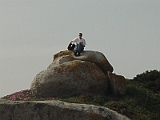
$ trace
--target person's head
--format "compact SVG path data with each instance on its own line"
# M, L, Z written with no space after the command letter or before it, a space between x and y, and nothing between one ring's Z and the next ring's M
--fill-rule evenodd
M80 34L78 35L81 40L82 37L82 33L78 33Z

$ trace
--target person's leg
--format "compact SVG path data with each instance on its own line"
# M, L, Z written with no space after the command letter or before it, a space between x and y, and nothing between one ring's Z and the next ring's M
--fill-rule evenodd
M80 56L81 49L81 45L80 44L76 45L78 46L77 52L77 56Z
M84 49L83 45L82 44L81 47L81 53Z
M75 44L74 51L75 53L78 49L78 46L76 45Z
M75 56L79 56L79 44L77 44L76 46L75 44L74 53Z
M75 47L74 52L75 56L80 56L81 49L82 49L80 44L77 44Z

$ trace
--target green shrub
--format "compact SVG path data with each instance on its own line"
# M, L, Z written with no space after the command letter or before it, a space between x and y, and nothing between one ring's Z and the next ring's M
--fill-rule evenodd
M133 80L134 80L141 83L141 87L142 86L146 88L150 89L157 93L159 93L160 91L160 71L154 70L150 71L147 71L143 73L138 75L136 77L135 76Z

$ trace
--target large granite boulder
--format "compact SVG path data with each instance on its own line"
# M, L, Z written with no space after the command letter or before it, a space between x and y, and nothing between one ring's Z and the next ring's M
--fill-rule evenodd
M1 100L0 98L0 120L131 120L128 118L120 114L115 111L111 110L110 109L105 107L92 105L82 104L70 103L59 101L54 100L48 101L15 101Z
M96 51L86 51L82 52L80 56L76 57L76 55L75 57L72 51L66 50L67 51L62 51L54 55L53 61L49 67L51 67L55 65L56 64L61 64L68 61L78 60L91 62L94 63L105 73L108 71L113 72L113 68L109 62L106 58L103 53Z
M62 51L54 55L54 59L52 63L49 65L47 69L43 71L36 75L36 76L32 82L30 87L33 95L41 97L65 97L82 94L88 93L101 94L106 94L108 89L108 78L106 75L104 71L113 71L113 68L102 53L94 51L85 51L81 53L81 56L75 57L72 51L65 50L67 51Z

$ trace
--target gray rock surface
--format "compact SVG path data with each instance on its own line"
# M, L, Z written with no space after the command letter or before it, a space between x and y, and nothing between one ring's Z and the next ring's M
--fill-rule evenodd
M107 93L108 81L106 75L102 72L100 68L98 67L93 63L83 61L75 60L74 61L66 62L62 64L53 66L52 68L48 68L48 69L41 72L35 77L31 85L31 88L32 94L38 97L66 97L70 96L75 95L86 93L103 94L103 95Z
M116 96L119 95L125 95L127 87L126 78L125 80L124 76L115 74L114 72L114 74L110 72L108 72L109 82L109 84L112 94Z
M130 120L130 119L116 112L105 107L98 106L92 105L80 104L63 102L61 101L51 100L53 101L26 101L28 102L20 101L12 101L4 100L0 99L0 120Z
M113 72L113 68L107 59L104 55L103 53L96 51L83 51L80 56L76 57L72 51L66 50L65 51L61 51L58 53L54 55L53 61L49 67L56 64L63 64L61 63L70 61L74 60L77 60L86 61L94 63L105 73L107 73L107 71Z
M76 57L72 51L71 51L65 50L67 51L62 51L54 55L54 59L52 63L48 66L46 70L43 71L36 75L36 76L32 82L30 87L33 95L37 96L46 97L66 97L80 94L85 93L106 94L107 92L108 86L107 71L113 71L113 67L110 64L106 58L102 53L95 51L86 51L82 52L80 56Z

